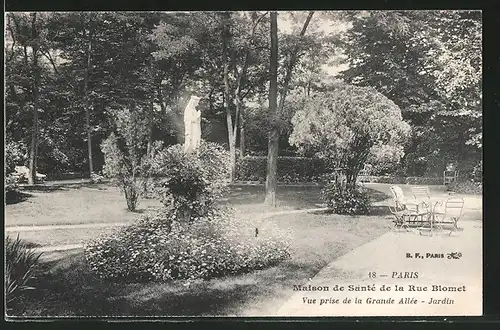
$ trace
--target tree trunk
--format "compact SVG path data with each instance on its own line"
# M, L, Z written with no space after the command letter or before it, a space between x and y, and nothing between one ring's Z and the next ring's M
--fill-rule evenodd
M224 91L224 100L226 111L226 116L228 137L228 141L230 156L230 180L233 181L235 176L236 158L236 142L235 135L233 129L231 110L230 88L229 85L229 70L228 51L229 33L230 21L229 23L230 16L229 12L222 13L223 17L222 37L223 45L222 53L223 61L223 69Z
M38 112L39 102L38 91L40 78L40 74L38 62L38 56L39 47L37 39L38 35L36 29L36 13L31 13L32 23L32 69L34 75L32 85L33 107L33 122L31 144L30 149L29 172L28 183L32 185L36 183L37 163L38 132Z
M278 121L283 111L285 99L292 73L298 57L298 47L296 47L292 53L286 69L285 77L280 99L279 105L277 105L277 51L278 47L277 26L277 16L276 12L271 12L271 64L270 71L271 79L269 101L271 122L268 145L267 175L266 180L266 195L265 204L276 206L275 194L276 194L277 181L276 177L279 142L279 130ZM310 11L306 20L300 33L301 38L305 33L315 11Z
M245 142L246 144L245 137L245 121L243 112L241 112L240 115L240 156L241 158L245 157L246 151L246 147Z
M151 100L149 105L150 109L149 116L150 116L149 121L149 132L147 146L147 156L150 156L151 154L153 141L154 123L154 109L153 100Z
M87 48L87 62L84 74L84 104L86 115L87 138L88 142L88 150L89 172L89 176L91 179L93 172L92 147L92 132L90 120L90 111L89 92L88 85L91 66L92 39L92 35L90 29L88 33Z
M278 45L277 22L277 12L274 11L270 13L270 29L271 45L270 68L269 110L270 124L270 129L268 141L267 176L266 174L266 187L265 204L269 205L276 206L276 196L277 180L276 176L277 168L279 129L277 122L278 117L277 108L277 78L278 56Z

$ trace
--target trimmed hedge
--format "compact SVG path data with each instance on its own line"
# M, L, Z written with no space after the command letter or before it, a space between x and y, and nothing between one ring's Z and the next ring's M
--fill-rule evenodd
M322 159L303 157L298 157L280 156L278 159L278 166L277 181L286 183L309 182L316 182L321 180L321 177L328 173L328 168L326 162ZM236 181L254 181L265 182L266 178L267 162L267 156L247 156L237 160L236 169Z
M466 181L459 181L457 182L453 182L448 185L447 188L450 191L461 194L467 194L482 195L483 189L482 182Z
M283 183L325 182L329 181L328 178L330 171L325 161L321 159L304 157L278 156L278 166L277 181ZM236 170L236 181L266 182L267 159L267 156L248 156L237 159ZM359 181L363 182L378 183L401 184L424 185L443 185L443 177L414 177L392 176L359 176Z
M378 183L399 184L424 185L443 185L443 178L439 177L412 177L390 176L360 176L359 179L362 182Z

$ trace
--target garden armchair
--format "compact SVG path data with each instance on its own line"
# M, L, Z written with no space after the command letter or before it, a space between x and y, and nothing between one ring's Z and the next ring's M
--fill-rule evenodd
M390 211L394 216L398 216L403 218L406 226L416 227L420 226L423 222L427 222L428 214L428 209L427 205L422 203L415 199L406 199L404 195L403 190L398 186L391 186L390 190L393 196L395 207L393 208L389 206Z
M464 199L460 197L453 197L448 199L444 203L444 208L441 204L443 203L436 203L432 212L433 219L434 223L433 226L438 229L444 230L445 229L450 229L449 236L455 231L461 231L462 229L458 227L458 221L462 218L463 214L464 204Z

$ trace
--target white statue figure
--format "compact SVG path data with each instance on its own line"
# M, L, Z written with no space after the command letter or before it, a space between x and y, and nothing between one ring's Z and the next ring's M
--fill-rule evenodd
M184 149L187 153L199 146L201 139L201 112L195 109L201 98L196 96L191 96L189 101L185 109L184 114L185 136Z

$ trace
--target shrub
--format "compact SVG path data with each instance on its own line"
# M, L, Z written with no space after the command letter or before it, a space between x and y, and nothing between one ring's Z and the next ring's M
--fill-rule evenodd
M28 282L32 279L34 271L38 264L38 261L41 255L28 248L26 243L18 237L15 240L8 236L5 238L5 256L6 266L5 270L6 302L12 302L18 299L21 292L25 290L32 289L32 287L28 286Z
M151 182L157 195L165 206L176 210L178 218L190 221L198 217L204 217L209 212L228 189L230 168L229 163L229 155L222 147L214 143L203 142L193 153L185 153L182 145L175 145L165 149L155 150L144 167L146 175L152 178Z
M136 157L132 157L119 148L119 140L113 133L101 143L101 149L105 158L105 163L103 167L103 175L112 179L113 183L117 184L124 195L127 203L127 207L130 211L134 211L136 209L141 191L144 185L144 179L139 176L140 164Z
M364 188L357 186L353 187L349 187L344 184L341 184L334 182L328 184L323 188L322 193L323 199L326 201L329 212L338 214L353 215L360 215L369 213L370 199L368 193Z
M103 278L131 281L167 281L177 279L190 281L240 273L273 265L289 257L288 247L289 239L286 234L273 227L266 230L267 235L255 237L255 226L260 225L251 221L238 222L232 218L231 213L226 209L218 208L209 212L206 216L195 222L178 222L174 209L164 209L160 214L143 218L139 223L131 225L110 236L98 239L85 246L86 257L93 271Z
M142 161L147 150L148 130L149 124L148 117L145 106L132 101L130 107L112 110L111 112L116 128L116 133L112 133L107 139L102 142L101 147L104 157L103 175L112 178L124 194L127 202L127 206L130 211L135 211L142 190L146 181L141 175L143 165Z
M5 172L7 175L15 171L15 166L19 165L23 165L25 160L24 153L24 148L22 144L16 142L10 141L5 144Z
M482 195L482 189L483 191L482 182L478 182L471 180L467 180L469 181L459 181L453 182L447 185L447 189L456 193L463 194L471 194Z
M278 158L278 165L277 180L280 182L290 183L291 182L314 182L319 181L322 176L328 172L328 168L327 163L323 160L318 158L298 157L286 157L282 156ZM236 169L236 180L241 181L257 181L262 182L266 180L267 162L267 156L248 156L243 158L238 159Z

